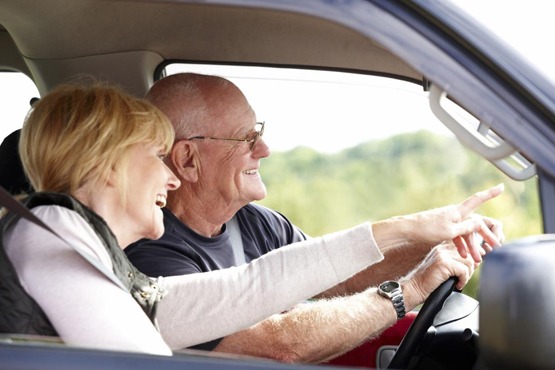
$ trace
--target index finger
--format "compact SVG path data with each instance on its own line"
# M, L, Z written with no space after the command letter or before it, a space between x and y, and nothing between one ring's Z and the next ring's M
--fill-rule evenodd
M487 190L479 192L475 194L468 198L457 206L462 218L466 218L475 210L481 205L487 201L496 197L501 194L504 190L504 184L502 183Z

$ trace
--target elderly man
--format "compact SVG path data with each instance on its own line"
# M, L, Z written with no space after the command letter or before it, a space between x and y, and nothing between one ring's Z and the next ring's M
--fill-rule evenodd
M166 161L183 185L169 196L167 206L164 210L165 235L158 241L143 240L125 249L130 259L140 270L151 276L169 276L204 272L234 266L244 261L249 262L275 249L305 239L305 234L279 213L250 202L266 197L266 190L259 174L260 160L270 155L270 150L263 140L264 123L257 123L255 113L242 93L234 84L222 78L187 73L169 76L156 83L146 97L169 117L176 131L176 141ZM333 298L299 305L280 315L276 315L250 328L196 348L271 358L291 362L321 362L337 356L367 340L391 324L382 308L388 298L369 288L389 279L405 275L418 266L435 244L399 241L400 246L386 252L384 261L367 269L319 296ZM479 230L490 246L499 246L504 237L497 221L477 216L466 219L480 204L501 193L502 188L498 187L469 198L466 202L436 211L437 224L429 226L428 234L447 227L447 218L453 225L469 227L452 235L464 235ZM468 246L475 261L481 260L477 246L468 238L455 237L455 241L463 258ZM418 292L422 287L412 283L410 278L403 283L405 297L419 294L425 299L430 292ZM404 315L403 301L396 298L386 306L391 310L395 309L399 318ZM435 275L436 271L422 264L410 276ZM439 244L444 239L430 238ZM398 218L399 226L406 220Z

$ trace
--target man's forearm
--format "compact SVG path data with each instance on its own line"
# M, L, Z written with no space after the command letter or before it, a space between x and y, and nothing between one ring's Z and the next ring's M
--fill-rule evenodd
M423 226L415 222L411 216L406 217L395 217L382 221L377 222L372 224L372 231L374 239L380 250L384 256L384 260L377 264L360 272L343 282L315 296L315 298L324 298L349 295L362 291L368 287L375 286L384 281L394 279L404 275L420 263L433 246L425 243L414 241L413 236L415 230Z
M315 298L328 298L340 296L350 295L361 292L370 287L375 286L386 280L395 280L411 271L424 259L426 255L433 247L422 243L408 243L389 250L384 254L384 260L360 272L343 282L329 289L314 297Z
M275 315L264 321L250 328L226 337L214 351L275 359L279 361L289 362L316 363L326 361L338 356L359 345L370 338L377 336L382 331L396 322L396 313L390 300L380 297L374 287L361 293L347 297L340 297L328 300L322 300L312 303L302 304L283 314ZM409 292L406 299L407 309L411 309L416 305L415 300Z

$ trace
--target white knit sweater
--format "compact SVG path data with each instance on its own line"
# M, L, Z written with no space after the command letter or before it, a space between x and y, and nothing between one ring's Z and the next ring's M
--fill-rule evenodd
M67 245L47 231L25 220L19 220L4 237L4 245L25 289L40 305L63 340L70 345L158 354L171 354L170 349L180 349L227 335L246 328L276 313L280 312L341 282L363 269L384 259L372 236L371 225L367 223L354 228L281 248L243 266L199 274L162 278L158 278L159 284L169 290L169 294L161 301L157 317L160 325L161 336L155 329L134 299ZM95 233L86 221L75 212L61 206L40 206L31 211L72 244L100 260L109 270L113 269L110 257Z

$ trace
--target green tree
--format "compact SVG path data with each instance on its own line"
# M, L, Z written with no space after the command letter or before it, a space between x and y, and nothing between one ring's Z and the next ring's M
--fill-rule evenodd
M535 178L522 182L513 181L504 175L491 164L479 156L461 146L455 138L422 131L414 133L402 134L382 140L370 141L334 154L324 154L303 146L287 152L275 152L263 162L260 171L268 190L268 197L259 203L283 213L295 224L313 237L350 227L366 221L375 221L398 215L407 214L459 202L474 193L502 182L507 186L503 195L478 209L478 213L499 219L504 225L504 230L508 240L542 232L537 189L537 182ZM476 296L478 271L465 290L469 295Z

